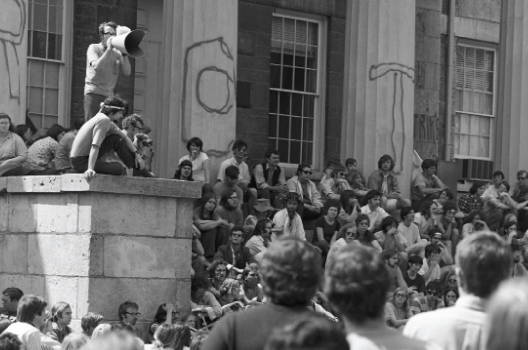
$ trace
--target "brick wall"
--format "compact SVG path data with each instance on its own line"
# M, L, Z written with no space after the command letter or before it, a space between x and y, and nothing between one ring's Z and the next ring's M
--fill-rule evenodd
M120 25L126 26L132 29L136 29L137 4L137 0L75 0L74 9L74 32L73 51L72 74L72 90L71 119L72 123L78 119L84 117L83 107L84 85L86 70L86 52L90 44L100 42L100 39L97 28L100 23L108 21L113 21ZM127 77L120 75L115 91L123 98L128 101L133 111L134 83L134 59L131 58L132 73Z
M239 0L239 6L238 53L237 80L240 86L250 91L249 103L237 108L236 137L247 141L249 148L250 166L262 161L265 152L268 148L268 122L270 66L271 32L272 13L274 8L280 8L326 16L328 20L327 51L326 62L327 66L326 97L326 125L324 145L325 161L330 157L339 159L341 128L341 113L342 107L345 29L346 0L305 0L301 1L283 0Z

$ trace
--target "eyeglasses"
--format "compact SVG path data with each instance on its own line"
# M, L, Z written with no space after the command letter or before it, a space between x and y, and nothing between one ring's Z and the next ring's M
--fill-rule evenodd
M448 282L456 283L458 281L455 279L449 279Z
M302 172L307 175L312 175L312 171L305 171L303 170Z
M436 296L438 295L438 291L428 290L427 289L427 294L431 295Z
M232 235L230 236L235 237L241 237L244 235L242 234L238 234L232 233Z
M134 313L130 312L125 312L125 314L128 314L133 316L134 317L138 317L142 314L138 312Z
M229 197L229 199L232 199L237 200L238 198L238 196L231 196L233 197Z
M395 297L404 298L408 297L407 296L406 294L396 294Z

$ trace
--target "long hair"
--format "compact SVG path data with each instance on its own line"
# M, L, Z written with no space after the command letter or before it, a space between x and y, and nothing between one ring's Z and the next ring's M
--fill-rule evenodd
M356 196L352 190L347 190L343 191L340 198L341 206L346 213L346 214L350 215L352 212L354 206L350 204L350 198L355 198Z
M46 134L46 137L49 137L48 136L52 138L56 141L59 142L58 137L60 134L65 132L66 130L65 128L58 124L53 124L48 130Z
M406 299L402 306L402 309L407 313L408 310L410 306L409 303L409 295L406 288L398 287L393 293L391 299L389 300L393 305L397 307L396 305L395 298L396 300L396 295L398 292L402 292L406 294Z
M164 324L158 327L154 335L155 341L152 347L154 349L158 349L171 348L175 350L182 350L186 346L190 346L191 335L189 327L183 322L178 322L177 324L171 325Z

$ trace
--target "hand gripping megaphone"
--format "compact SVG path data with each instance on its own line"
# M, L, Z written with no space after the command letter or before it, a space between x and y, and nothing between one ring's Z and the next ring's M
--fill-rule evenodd
M112 46L121 52L121 53L129 55L135 58L144 56L144 52L139 46L144 37L146 33L144 30L135 30L131 31L128 27L122 26L118 26L116 30L116 36L111 39Z

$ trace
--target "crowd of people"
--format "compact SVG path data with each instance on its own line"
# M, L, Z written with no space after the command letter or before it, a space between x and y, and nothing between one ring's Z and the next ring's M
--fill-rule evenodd
M291 178L280 164L280 150L267 150L263 161L250 169L247 163L248 144L238 139L232 146L233 157L221 163L215 181L203 141L195 136L187 142L187 154L181 155L173 179L202 183L202 197L195 204L192 220L191 312L177 309L170 301L160 304L146 332L136 325L141 316L137 302L124 301L117 310L120 322L107 323L102 315L92 311L83 316L79 333L71 328L72 308L68 301L58 302L48 312L46 300L11 286L3 291L0 313L0 350L153 349L263 349L267 350L330 349L366 349L370 350L437 349L527 349L528 313L527 247L528 213L528 171L520 170L512 187L500 170L495 172L491 183L475 181L468 193L459 197L436 176L437 161L425 158L411 186L411 199L402 195L391 155L380 156L375 171L364 177L354 158L329 162L320 181L314 182L311 164L300 164ZM114 22L103 22L98 29L102 41L88 48L84 106L86 119L69 130L54 124L41 136L33 140L31 128L23 124L16 127L8 115L0 112L0 176L83 173L88 181L98 174L151 177L152 143L148 136L150 130L139 114L128 115L127 102L113 95L119 72L129 76L131 69L127 53L116 49L112 40L120 29Z

